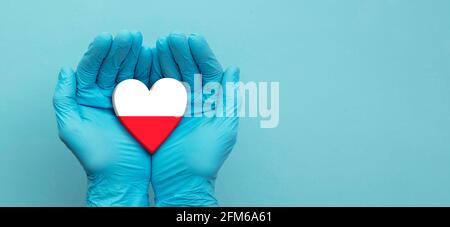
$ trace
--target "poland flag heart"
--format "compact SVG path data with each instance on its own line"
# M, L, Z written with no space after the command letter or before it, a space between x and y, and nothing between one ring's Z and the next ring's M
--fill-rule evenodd
M153 154L167 138L176 127L180 121L185 111L187 103L187 95L186 90L182 83L177 80L169 78L159 79L149 91L147 86L140 81L132 79L126 80L117 85L113 94L113 103L115 112L121 122L136 140L145 147L147 151Z

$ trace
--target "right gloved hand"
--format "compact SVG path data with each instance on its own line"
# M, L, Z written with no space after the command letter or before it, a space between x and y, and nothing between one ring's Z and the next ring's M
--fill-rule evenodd
M208 86L212 83L219 84L225 88L228 83L234 84L239 82L239 71L236 67L224 70L206 41L202 36L180 34L176 33L159 40L156 48L159 62L154 61L152 78L158 78L167 77L174 78L189 84L192 92L188 105L200 106L200 113L194 108L188 108L191 114L202 114L198 116L184 117L178 126L152 157L152 184L155 194L157 206L218 206L214 191L217 173L229 155L235 145L238 128L238 87L235 86L220 96L218 91L212 95L205 95L208 99L199 100L194 97L203 96L202 87L194 88L194 75L202 74L203 86ZM214 100L219 104L222 97L225 108L202 108L207 100Z
M150 48L142 47L142 34L137 32L122 31L113 38L108 34L103 34L96 37L83 57L77 68L76 72L70 69L61 69L53 98L59 133L61 139L79 160L86 172L88 180L87 201L87 206L149 206L148 193L151 170L151 159L148 154L125 129L118 120L113 110L111 100L112 91L117 83L123 80L133 78L148 84L152 58L152 52Z

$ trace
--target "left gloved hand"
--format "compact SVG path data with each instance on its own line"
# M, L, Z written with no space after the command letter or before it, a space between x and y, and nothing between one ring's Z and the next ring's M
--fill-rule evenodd
M115 85L125 79L134 78L148 84L151 65L152 53L150 48L142 47L142 35L137 32L122 31L113 38L110 34L103 34L96 37L78 65L76 72L70 69L61 70L56 87L53 101L56 114L59 133L61 139L79 160L86 172L88 180L87 201L87 206L149 206L148 192L151 170L151 157L130 135L118 120L112 108L111 95Z

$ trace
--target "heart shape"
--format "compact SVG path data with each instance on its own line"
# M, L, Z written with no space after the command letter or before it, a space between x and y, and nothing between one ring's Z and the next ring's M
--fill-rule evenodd
M187 95L186 90L182 83L177 80L169 78L159 79L148 91L147 86L140 81L132 79L126 80L117 85L113 94L113 104L115 112L120 121L130 133L150 154L154 154L161 145L176 127L180 121L185 111L187 103Z

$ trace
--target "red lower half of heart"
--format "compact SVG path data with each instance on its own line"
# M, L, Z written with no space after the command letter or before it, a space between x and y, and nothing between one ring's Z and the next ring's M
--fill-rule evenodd
M130 133L149 153L154 154L161 145L168 137L171 133L176 127L180 121L182 117L164 116L119 116L118 118L125 127Z

